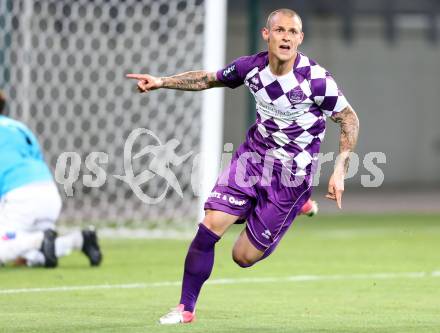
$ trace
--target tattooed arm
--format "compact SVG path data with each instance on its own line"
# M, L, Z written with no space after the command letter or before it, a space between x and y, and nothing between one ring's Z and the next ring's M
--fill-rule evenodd
M168 77L156 77L146 74L127 74L127 78L130 78L138 80L138 90L141 92L146 92L157 89L162 88L182 90L195 91L224 86L224 84L217 80L216 74L215 72L199 71L191 71Z
M175 89L184 90L202 90L211 88L224 86L221 82L217 80L216 74L215 72L197 71L192 71L168 77L161 78L163 82L163 88Z
M337 167L343 169L345 174L346 170L347 172L349 161L349 153L354 151L355 146L357 142L359 129L359 121L357 116L354 110L348 105L345 109L331 117L332 120L340 125L341 129L340 138L339 142L340 146L339 152L341 157Z
M341 129L339 144L340 143L339 155L336 161L334 171L329 182L327 198L337 201L338 208L342 208L341 201L344 188L344 178L348 168L349 162L349 156L351 152L353 152L358 138L359 128L359 120L354 110L349 105L345 109L331 117L332 120L340 125Z

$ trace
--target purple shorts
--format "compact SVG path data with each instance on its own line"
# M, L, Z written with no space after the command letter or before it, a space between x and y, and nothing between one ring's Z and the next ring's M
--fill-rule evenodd
M246 230L247 235L254 246L261 251L266 251L270 246L275 247L290 226L304 204L310 198L311 192L310 182L308 177L301 179L291 179L296 176L288 175L290 181L284 181L286 174L281 172L280 162L276 160L273 168L264 167L266 161L260 156L249 148L247 142L244 142L235 153L229 166L219 177L209 197L204 206L205 209L222 211L239 217L243 220L247 220Z

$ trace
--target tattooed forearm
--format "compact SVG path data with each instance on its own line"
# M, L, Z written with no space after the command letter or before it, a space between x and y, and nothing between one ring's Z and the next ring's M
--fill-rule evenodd
M359 121L357 116L354 110L348 105L344 110L331 117L332 120L340 124L341 128L340 139L340 167L342 167L345 172L347 171L349 162L349 155L354 149L356 145L358 137L359 129Z
M207 89L214 87L219 87L224 85L216 79L216 73L212 72L200 71L191 71L169 77L162 77L161 79L163 83L163 88L195 91Z

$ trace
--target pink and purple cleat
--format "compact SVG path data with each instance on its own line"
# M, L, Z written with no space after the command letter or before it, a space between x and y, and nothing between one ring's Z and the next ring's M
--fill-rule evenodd
M300 214L309 216L310 218L318 213L318 206L316 201L309 199L303 206L301 209Z
M178 306L174 308L168 313L161 317L160 316L159 322L160 324L167 325L186 323L190 323L195 321L196 317L195 315L195 311L193 312L188 311L184 311L184 306L183 304L179 304Z

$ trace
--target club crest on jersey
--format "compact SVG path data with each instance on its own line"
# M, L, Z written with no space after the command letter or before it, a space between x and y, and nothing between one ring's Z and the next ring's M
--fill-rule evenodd
M248 82L249 88L250 88L255 92L259 90L260 89L259 84L260 86L260 81L258 77L257 76L253 76Z
M307 97L299 86L291 90L286 94L287 96L287 97L292 104L296 104L301 102Z

